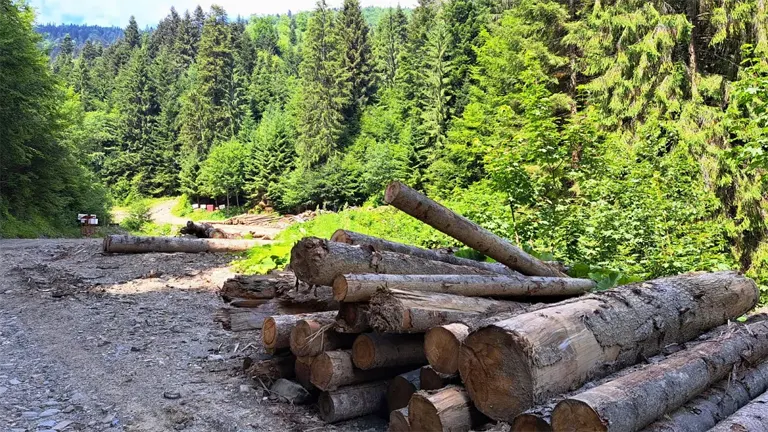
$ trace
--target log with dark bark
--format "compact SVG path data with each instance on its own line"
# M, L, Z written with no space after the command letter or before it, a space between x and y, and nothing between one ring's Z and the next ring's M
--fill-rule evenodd
M434 431L439 432L447 431L454 432L466 432L486 422L487 418L476 410L464 388L457 386L451 386L437 391L420 391L414 394L408 406L409 420L412 430L430 432Z
M337 314L333 311L327 311L325 312L317 312L308 314L286 315L280 315L268 316L263 322L261 335L264 348L269 352L273 352L280 349L290 347L290 336L293 329L300 320L317 320L326 322Z
M344 230L337 230L330 239L332 241L361 246L366 245L372 246L376 251L387 251L410 255L434 261L440 261L452 264L475 267L499 274L513 276L521 274L500 263L491 263L458 257L447 251L441 250L430 250L395 242L350 231Z
M365 303L341 303L340 305L338 314L336 318L337 330L344 333L363 333L372 330L369 323L370 313L369 305Z
M388 432L411 432L410 424L408 418L408 408L406 407L391 412L389 419L389 425Z
M221 230L214 227L208 223L196 223L193 221L188 221L185 227L180 230L180 233L186 235L192 235L198 238L213 238L224 239L229 238L228 235Z
M554 266L537 259L516 246L445 207L422 194L399 182L393 182L387 188L385 194L385 202L416 218L438 230L458 240L470 247L523 274L535 276L567 277Z
M318 406L321 418L328 423L333 423L354 418L372 414L378 414L382 415L386 413L386 399L387 381L372 382L343 387L329 392L322 393L318 401Z
M435 371L434 368L428 365L429 366L423 366L420 370L420 384L422 390L436 390L454 384L458 384L462 383L458 374L445 374Z
M337 388L354 384L393 378L407 369L403 367L389 368L379 368L367 370L362 370L354 367L352 358L352 354L350 350L339 350L335 351L327 351L317 356L312 364L311 382L321 390L326 391L334 390Z
M399 375L392 378L389 384L387 392L387 404L389 412L391 412L408 406L411 396L420 389L420 369L416 369Z
M529 277L494 275L429 275L413 274L409 275L391 274L347 274L337 276L333 283L334 299L345 302L361 302L368 301L380 290L395 289L399 290L442 293L473 297L497 297L501 298L512 297L518 298L533 297L556 297L560 299L580 295L593 290L596 286L595 282L588 279L542 277L534 276Z
M219 293L226 302L232 299L267 299L277 297L296 288L296 279L293 273L287 272L282 273L265 275L237 275L228 279L223 283Z
M555 431L575 431L580 430L620 432L634 432L650 424L665 413L676 409L719 381L726 378L732 371L742 369L768 356L768 322L764 321L738 327L727 334L699 344L694 348L677 352L658 363L650 365L637 371L565 399L557 405L552 414L552 426Z
M462 346L459 361L459 369L464 383L479 410L497 420L511 421L523 411L556 395L635 363L639 356L652 356L668 345L691 340L703 332L744 314L756 304L758 297L757 287L753 281L734 272L689 274L629 285L612 290L575 299L499 322L470 334Z
M311 383L311 372L313 363L316 357L314 356L306 356L304 357L296 357L294 370L296 382L309 391L314 391L316 390L315 386Z
M748 404L718 424L709 431L713 432L749 432L768 431L768 392L766 392L754 399Z
M352 349L354 365L361 369L371 369L385 367L410 366L420 366L427 363L423 348L423 335L419 334L407 335L381 334L371 333L359 335L355 340Z
M111 235L104 238L103 249L105 253L149 253L153 252L168 253L174 253L181 252L190 253L211 252L215 253L238 252L245 251L259 245L269 244L269 241L257 240L210 239L168 237L139 237L127 235Z
M385 251L377 251L369 246L354 246L312 237L301 239L291 250L291 267L299 279L311 285L322 285L331 286L336 276L343 274L368 273L401 274L495 274L495 273L473 267L455 265L439 261L434 261L408 255Z
M335 315L328 317L317 317L314 319L299 320L294 326L291 332L290 339L290 347L292 352L296 355L301 357L306 356L315 356L327 351L350 348L355 340L356 334L349 334L339 333L334 330L335 324Z
M246 358L243 364L244 374L247 376L256 380L261 380L267 383L282 378L289 379L295 377L295 367L296 357L289 353L273 356L269 355L261 355L255 358Z
M434 327L480 316L486 316L504 312L524 312L530 304L516 302L454 295L448 294L394 290L380 291L370 301L370 324L373 329L380 332L405 333L425 332Z

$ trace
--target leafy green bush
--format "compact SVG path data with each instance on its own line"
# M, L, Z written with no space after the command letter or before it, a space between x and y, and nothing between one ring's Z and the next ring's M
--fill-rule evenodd
M171 212L174 216L182 217L186 216L193 211L192 207L192 203L187 194L182 194L176 201L175 205L172 207Z
M142 199L136 201L129 206L129 214L123 221L121 225L126 229L133 232L140 231L147 224L151 222L150 207L147 201Z

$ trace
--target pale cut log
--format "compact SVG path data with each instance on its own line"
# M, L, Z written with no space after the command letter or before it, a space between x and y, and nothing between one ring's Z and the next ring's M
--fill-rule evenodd
M420 366L427 363L423 348L423 335L419 334L407 335L379 334L371 333L359 335L355 340L352 349L354 365L361 369L371 369L383 367L408 366Z
M765 392L724 420L709 431L713 432L749 432L768 431L768 392Z
M414 393L420 389L420 368L406 373L401 374L392 378L389 384L387 392L387 405L390 412L407 407L411 397Z
M385 202L442 232L460 241L470 247L523 274L535 276L568 277L553 266L542 261L528 254L516 246L465 218L409 187L399 182L393 182L387 188L385 194Z
M344 333L363 333L372 330L369 323L370 315L369 305L365 303L341 303L339 307L339 311L336 318L337 330Z
M289 353L288 354L272 356L264 355L254 359L250 358L245 359L243 365L244 374L249 377L255 380L261 380L267 383L283 378L289 379L295 377L295 367L296 357Z
M321 390L326 391L334 390L340 387L366 382L375 381L392 378L408 369L404 367L388 368L379 368L367 370L362 370L354 367L352 358L352 354L350 350L338 350L336 351L327 351L317 356L312 363L311 382Z
M410 424L408 418L408 408L406 407L396 410L395 410L390 413L389 422L388 432L411 432Z
M190 253L211 252L215 253L242 252L257 246L270 243L266 241L260 240L204 239L171 237L141 237L126 235L109 235L104 238L103 249L107 253L149 253L153 252L166 253L174 253L179 252Z
M311 382L311 372L313 363L316 357L314 356L307 356L303 357L296 357L295 364L295 370L294 368L296 382L309 391L315 390L315 386Z
M504 300L496 300L439 293L413 292L392 289L380 292L371 299L370 306L370 324L373 329L380 332L403 333L423 333L434 327L451 323L458 322L480 316L487 316L505 312L516 312L523 313L530 304Z
M386 399L387 381L372 382L343 387L329 392L325 392L320 395L318 402L320 416L326 423L333 423L354 418L372 414L384 414L386 410Z
M354 245L369 245L380 251L387 251L410 255L434 261L440 261L452 264L474 267L500 274L513 276L521 274L500 263L490 263L459 257L447 252L427 249L395 242L346 230L338 230L331 236L331 241L339 242Z
M424 346L425 354L430 365L437 372L445 374L456 374L458 371L458 358L462 342L469 336L470 329L467 325L460 323L453 323L435 327L426 332Z
M462 346L459 361L459 369L464 383L478 409L495 420L512 421L515 416L555 395L577 388L586 382L601 378L636 362L639 356L653 356L669 345L687 341L710 329L742 315L756 304L759 295L754 281L734 272L715 273L689 274L629 285L601 293L588 295L499 322L470 334Z
M334 317L336 313L332 311L305 314L287 315L278 315L268 316L263 322L261 335L264 348L269 352L273 352L280 349L290 347L290 336L293 329L298 322L305 319L326 322Z
M734 371L759 361L768 356L768 322L763 321L736 328L727 334L701 343L693 349L680 351L655 364L565 399L556 406L552 414L552 426L555 431L571 431L584 430L614 432L634 432L650 424L665 413L676 409L727 376Z
M739 371L718 383L673 412L666 414L643 430L645 432L702 432L707 431L714 427L718 422L734 413L764 392L768 390L768 362L763 362L755 367Z
M354 246L312 237L301 239L291 250L291 267L299 279L311 285L319 285L332 286L335 277L341 274L370 273L401 274L496 274L491 272L474 267L462 266L386 251L377 251L369 246Z
M528 277L518 276L486 275L429 275L413 274L409 275L381 274L347 274L337 276L333 283L334 299L345 302L361 302L368 301L380 290L394 289L398 290L442 293L473 297L550 297L564 298L583 294L594 289L596 285L594 281L587 279L545 277L532 276Z
M350 348L354 342L356 334L349 334L339 333L334 330L335 324L335 315L328 318L325 317L308 320L301 320L297 322L291 332L290 339L290 347L292 352L298 356L315 356L327 351Z
M445 374L435 371L433 367L428 365L422 367L420 370L420 382L421 390L437 390L453 384L461 384L459 374Z
M409 420L412 430L427 432L466 432L484 423L487 419L475 409L465 389L458 386L451 386L434 392L420 391L414 394L408 406Z

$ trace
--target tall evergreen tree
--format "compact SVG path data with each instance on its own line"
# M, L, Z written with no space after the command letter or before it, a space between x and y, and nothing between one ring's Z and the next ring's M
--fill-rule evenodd
M382 85L389 88L394 88L400 66L402 54L406 45L408 36L407 30L408 26L408 19L400 5L395 10L390 9L380 22L376 32L375 44L374 44L377 61L377 71L379 75L379 80Z
M136 21L134 16L132 15L129 20L129 23L124 32L124 39L130 49L133 49L141 45L141 36L139 32L138 25Z
M372 51L369 36L369 28L363 17L358 0L345 0L337 19L336 30L340 33L339 37L342 53L342 67L345 75L346 89L349 93L349 99L343 109L344 120L347 125L347 135L357 134L355 124L359 121L359 117L368 100L374 92Z

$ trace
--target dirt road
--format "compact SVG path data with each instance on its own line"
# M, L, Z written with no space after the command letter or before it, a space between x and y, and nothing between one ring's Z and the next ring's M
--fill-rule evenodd
M270 399L267 392L238 374L243 357L258 350L258 332L234 333L223 331L212 320L212 313L222 304L213 291L231 272L227 265L231 257L209 254L101 255L100 240L0 240L0 431L187 431L260 431L383 430L383 422L368 418L329 427L320 422L313 408L286 405Z

